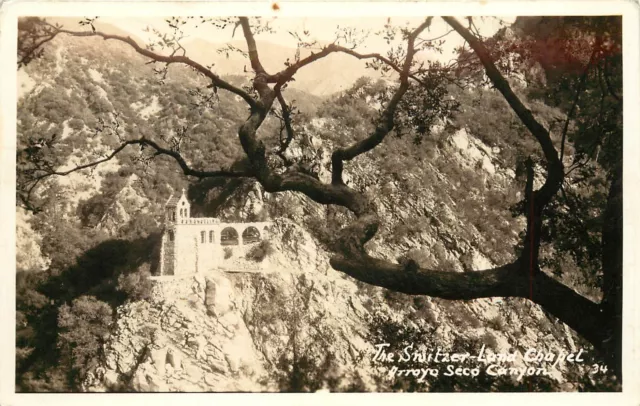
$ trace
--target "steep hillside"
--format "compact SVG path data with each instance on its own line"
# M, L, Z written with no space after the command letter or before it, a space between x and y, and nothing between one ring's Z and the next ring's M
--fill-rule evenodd
M517 301L479 300L469 304L457 304L427 299L404 306L398 306L398 299L385 300L383 292L356 284L329 266L327 254L306 231L289 221L280 220L275 223L276 232L271 238L275 253L266 260L268 273L230 273L216 272L177 278L162 277L155 285L151 300L128 303L118 308L113 333L104 346L105 358L88 376L83 384L84 390L189 391L313 391L323 389L334 391L385 391L394 387L394 380L386 378L372 358L375 345L395 338L388 330L402 326L417 335L428 335L423 344L452 352L461 350L460 343L474 343L496 353L523 352L529 347L550 351L557 347L577 348L569 330L548 320L544 313ZM561 364L550 370L550 384L570 390L573 384L568 377L583 374L586 367L577 369ZM455 382L443 378L427 380L424 389L444 390ZM493 385L517 386L529 381L502 377L494 380ZM478 388L477 384L460 382L460 389ZM513 367L522 368L525 364L517 363Z
M18 237L23 251L33 253L33 261L20 260L24 282L18 292L19 348L18 389L26 391L50 390L125 391L250 391L533 390L579 390L593 388L595 379L586 372L597 359L593 350L565 325L526 300L512 298L453 301L403 295L360 283L330 268L327 250L339 224L346 224L352 215L339 208L317 204L297 193L268 194L252 180L187 180L172 159L154 157L136 146L94 170L48 179L37 189L35 199L43 210L26 220ZM451 91L451 98L465 103L457 114L435 125L418 142L398 132L387 137L381 147L345 165L345 183L364 192L374 203L382 220L382 228L367 248L372 255L401 263L410 259L425 267L470 272L511 261L525 218L512 216L510 208L520 200L525 181L517 169L523 157L540 153L507 111L508 107L493 90L479 89ZM164 83L133 51L119 43L57 37L42 58L24 68L18 111L18 146L23 149L40 139L53 140L51 166L64 169L100 158L128 137L145 136L168 145L178 142L186 160L198 169L218 169L236 165L242 155L236 132L248 109L230 94L203 87L203 80L191 71L172 66ZM270 237L274 253L266 259L269 273L205 273L182 278L150 280L162 227L163 206L170 194L186 187L196 215L241 220L269 219L275 222L277 232ZM368 80L329 98L317 98L328 85L304 79L301 87L284 94L299 101L304 113L296 123L301 137L293 141L285 154L301 165L314 161L308 172L328 181L331 151L369 133L379 107L369 91L383 85ZM408 345L453 352L525 353L530 347L545 351L587 351L588 362L557 364L544 377L490 376L474 379L440 377L424 380L411 377L388 379L390 365L372 360L376 344L391 343L398 351ZM594 295L592 284L576 273L567 272L561 278L581 294ZM270 118L259 132L269 147L274 146L280 124ZM556 110L531 100L530 109L548 123L559 114ZM87 314L101 318L88 321L102 327L83 337ZM18 181L27 176L32 162L19 159ZM243 76L228 77L237 84L246 84Z

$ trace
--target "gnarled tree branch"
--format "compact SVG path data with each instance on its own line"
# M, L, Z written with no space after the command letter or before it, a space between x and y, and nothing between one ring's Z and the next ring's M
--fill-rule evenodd
M239 22L243 30L243 32L248 49L248 53L251 65L256 74L266 74L266 72L260 61L257 47L254 36L251 30L249 22L247 17L239 17Z
M504 77L497 69L488 51L479 39L453 17L443 17L443 19L467 41L484 67L487 75L495 87L499 91L522 122L537 140L541 147L547 163L547 177L544 185L536 194L536 209L539 210L550 201L559 189L563 179L563 165L553 144L548 131L535 118L529 109L525 107L513 91Z
M246 171L226 169L211 171L206 171L193 169L185 160L179 152L164 148L159 145L156 142L143 138L125 141L105 157L85 164L79 165L67 170L49 170L42 174L34 177L30 182L37 183L48 177L55 176L65 176L78 171L95 167L114 158L127 147L131 145L139 145L142 147L150 147L155 150L154 156L163 155L169 156L175 160L181 168L185 175L199 178L222 177L252 177L251 173Z
M282 117L281 117L283 125L279 133L282 134L283 129L286 133L286 137L283 141L280 135L280 144L277 153L286 164L290 164L289 160L286 158L285 153L294 138L295 134L292 123L291 116L291 108L287 103L281 91L282 85L279 83L274 86L274 91L281 108L282 113Z
M108 34L98 31L75 31L49 26L54 29L55 34L65 34L77 37L100 37L106 40L116 40L128 44L138 53L155 61L170 64L178 63L189 66L206 77L218 88L226 90L239 96L252 108L256 106L256 101L247 92L240 88L235 86L221 78L210 70L199 63L184 55L164 55L154 52L143 47L130 37Z
M417 36L431 24L432 18L430 17L424 22L409 35L407 47L407 54L400 75L400 85L389 102L384 110L376 128L370 136L346 148L338 149L332 154L332 183L337 184L342 184L343 163L371 150L381 143L394 126L394 117L397 106L409 87L409 76L415 52L414 44Z

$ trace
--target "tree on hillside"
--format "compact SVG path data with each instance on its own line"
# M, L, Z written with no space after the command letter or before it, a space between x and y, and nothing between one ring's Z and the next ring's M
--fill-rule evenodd
M181 44L183 25L190 23L190 18L168 18L169 33L158 35L158 41L148 47L128 37L101 32L94 25L94 18L81 21L89 30L72 31L37 18L23 19L19 25L18 64L24 65L42 53L43 46L57 36L94 37L126 44L155 66L156 73L165 78L171 65L184 65L209 80L208 88L200 90L214 98L218 92L228 92L247 103L247 117L236 132L245 156L236 166L206 170L192 167L184 155L185 144L175 137L172 143L146 137L122 138L122 143L103 158L64 171L56 170L48 157L53 139L33 140L18 152L18 160L26 169L17 194L25 207L35 210L30 195L41 181L53 175L62 176L101 164L134 145L152 156L166 156L174 160L188 178L255 178L269 194L287 191L300 193L321 204L345 207L352 215L351 222L342 228L336 223L330 266L362 282L413 295L425 295L453 300L466 300L490 297L521 297L531 300L575 330L601 352L611 368L621 376L622 233L621 112L620 18L558 18L555 27L547 25L547 37L523 23L520 42L507 38L481 38L471 17L464 24L454 17L442 17L465 42L456 60L448 65L417 58L425 50L439 51L442 39L427 36L433 17L412 28L396 27L387 22L380 35L404 43L385 54L358 52L358 46L367 39L346 28L338 32L335 42L322 46L298 33L298 53L279 72L269 72L263 67L255 35L273 28L258 18L202 19L201 23L241 32L246 43L249 68L253 73L250 87L232 84L207 67L188 56ZM494 268L462 273L421 268L412 260L399 264L371 256L365 247L381 227L376 208L365 194L345 184L343 173L349 162L379 147L391 133L401 131L402 126L411 126L419 136L451 111L443 86L472 80L496 88L539 147L538 155L521 160L526 182L520 212L528 218L516 260ZM289 161L283 154L298 135L293 104L286 100L284 90L300 70L336 52L366 61L369 68L392 74L398 81L379 97L381 108L372 131L331 152L331 182L325 183L304 164ZM579 253L578 246L593 239L594 230L584 230L564 209L586 204L584 197L572 192L569 172L593 170L592 159L607 173L608 194L604 199L595 246L601 246L602 300L598 303L581 295L544 271L544 246L550 241L563 243L567 252ZM538 85L547 101L552 100L566 112L566 119L555 128L547 128L532 114L507 75L530 64L541 64L546 82ZM256 133L271 115L281 121L279 136L272 145ZM576 145L575 161L566 167L567 139ZM534 174L538 167L545 180L541 188L534 189ZM553 132L560 135L560 145L554 145ZM551 46L559 55L542 52ZM556 225L549 224L549 219L559 219ZM568 225L573 235L560 225Z
M98 362L94 357L104 357L102 350L105 339L108 335L110 326L112 322L112 310L109 305L91 296L81 296L72 302L71 306L66 304L61 307L58 314L58 325L60 332L58 339L58 346L62 355L61 361L69 364L71 386L77 383L76 376L83 376Z

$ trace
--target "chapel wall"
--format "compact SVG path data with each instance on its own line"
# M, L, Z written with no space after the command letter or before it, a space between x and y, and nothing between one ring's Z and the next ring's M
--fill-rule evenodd
M180 274L180 275L197 272L197 241L192 231L187 228L180 227L176 227L175 252L176 260L176 275Z
M270 223L264 222L242 223L222 223L216 218L191 218L188 202L184 196L184 190L183 195L177 202L172 202L172 208L167 215L168 226L162 238L161 261L161 270L160 275L172 275L181 276L206 272L213 269L224 267L225 263L229 262L228 267L237 257L243 257L256 242L267 238L268 233L264 228ZM226 228L231 228L235 230L238 239L237 244L222 244L221 233ZM255 227L260 235L243 242L243 232L250 227ZM225 250L233 250L233 259L224 260ZM173 233L173 241L171 241L171 233Z

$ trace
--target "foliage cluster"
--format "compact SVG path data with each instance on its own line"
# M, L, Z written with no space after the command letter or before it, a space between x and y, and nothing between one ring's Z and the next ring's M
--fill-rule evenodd
M261 240L260 243L253 245L247 253L246 255L246 259L256 262L261 262L267 257L272 255L275 251L270 241L266 240Z
M107 239L103 234L88 240L86 231L65 221L54 223L56 231L65 233L66 239L56 238L52 235L45 234L43 240L43 250L51 260L51 266L45 271L25 271L17 273L17 318L16 322L17 350L16 390L21 391L47 391L62 392L78 390L87 373L103 356L102 345L109 337L113 310L127 300L141 300L149 298L151 293L150 277L150 265L154 260L150 256L159 242L158 235L134 240L119 240Z

